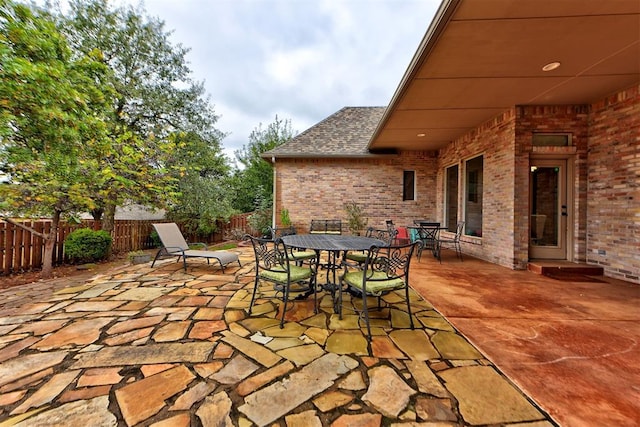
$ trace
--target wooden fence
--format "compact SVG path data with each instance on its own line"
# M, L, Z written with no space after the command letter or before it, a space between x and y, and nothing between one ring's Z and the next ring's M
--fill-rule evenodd
M44 247L43 239L22 228L0 220L0 276L23 272L41 268L43 259ZM116 220L114 230L112 234L112 253L120 254L135 250L155 248L155 244L151 236L153 223L163 221L135 220ZM218 221L217 231L206 237L183 233L188 241L214 244L229 240L234 240L245 233L254 233L248 225L247 220L251 213L247 213L233 216L229 222ZM60 265L65 261L64 252L64 239L74 230L80 228L100 229L100 223L93 220L83 220L81 224L71 224L61 221L53 255L53 265ZM41 233L49 233L51 228L51 220L22 220L23 224Z

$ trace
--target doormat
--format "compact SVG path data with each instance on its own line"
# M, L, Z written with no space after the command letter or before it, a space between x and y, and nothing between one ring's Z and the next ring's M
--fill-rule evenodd
M595 277L576 273L554 270L556 271L547 271L542 274L545 276L557 280L571 282L585 282L602 283L606 283L606 282Z

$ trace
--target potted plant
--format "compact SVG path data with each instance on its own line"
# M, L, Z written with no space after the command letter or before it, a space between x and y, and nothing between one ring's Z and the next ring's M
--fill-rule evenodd
M347 213L347 219L348 227L351 233L355 235L360 235L366 227L368 223L368 218L365 217L362 207L358 205L354 200L345 204L344 208Z
M288 209L284 208L280 210L280 220L282 227L290 227L292 223L290 218Z
M138 251L132 251L128 253L128 257L129 261L133 264L139 264L146 263L151 261L151 255L140 250L136 250Z

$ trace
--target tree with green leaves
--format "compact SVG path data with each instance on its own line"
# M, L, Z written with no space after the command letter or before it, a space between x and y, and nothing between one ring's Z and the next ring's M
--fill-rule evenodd
M218 151L211 148L208 142L195 133L176 133L170 137L176 146L174 153L169 163L170 168L180 175L178 182L178 195L175 202L169 205L166 217L182 224L187 231L203 235L207 235L216 230L217 219L227 219L236 212L231 205L230 195L232 191L229 185L228 175L230 168L225 158L219 155Z
M94 196L104 179L100 172L99 160L109 148L105 115L110 109L108 85L104 84L109 75L99 51L91 50L82 55L74 55L65 38L57 29L53 18L44 10L4 0L0 5L0 172L3 181L0 185L0 213L5 220L22 227L43 238L45 243L42 278L49 277L52 271L52 260L59 221L64 214L90 209L95 206ZM48 233L40 233L12 219L19 215L52 217L52 226Z
M259 208L258 203L263 207L266 203L271 207L273 196L273 168L271 164L260 157L262 153L278 147L293 138L295 134L291 127L291 121L281 119L276 115L275 120L264 129L261 122L249 135L249 143L235 152L236 158L241 166L235 172L232 185L236 188L233 206L243 212L249 212Z
M203 84L192 80L185 56L189 50L178 44L172 44L162 21L148 16L142 6L111 7L108 0L70 0L70 16L59 16L75 49L84 53L97 49L103 53L105 64L111 69L113 77L112 84L115 94L112 100L114 112L109 130L114 143L113 148L103 163L108 179L100 192L97 214L104 212L103 229L112 231L116 206L131 202L157 207L176 206L185 200L185 191L198 188L188 184L181 184L185 175L200 174L201 165L190 165L196 158L182 157L179 151L202 153L206 149L206 158L223 157L219 141L225 136L214 127L217 117L205 94ZM208 179L228 173L228 167L223 162L216 160L207 168L218 168L216 174L206 173ZM208 218L210 211L203 215Z

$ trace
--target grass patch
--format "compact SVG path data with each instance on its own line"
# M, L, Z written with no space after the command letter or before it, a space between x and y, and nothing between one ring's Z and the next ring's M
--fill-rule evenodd
M227 250L237 248L237 243L235 242L224 242L226 243L222 243L215 245L211 246L210 249L215 250Z

